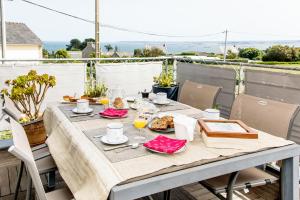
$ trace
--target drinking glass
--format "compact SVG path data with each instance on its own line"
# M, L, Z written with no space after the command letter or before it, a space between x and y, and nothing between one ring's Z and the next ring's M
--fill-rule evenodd
M145 137L141 134L142 129L145 128L146 124L147 126L147 120L142 117L138 116L134 121L133 123L136 129L137 128L139 131L139 135L134 137L135 140L139 140L143 141L147 138Z
M109 104L109 98L105 97L101 97L99 101L103 106L104 104L104 109L107 109Z

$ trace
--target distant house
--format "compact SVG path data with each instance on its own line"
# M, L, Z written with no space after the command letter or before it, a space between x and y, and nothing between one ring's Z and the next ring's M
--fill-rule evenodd
M87 46L82 50L82 58L90 58L93 53L95 53L95 43L93 42L87 42Z
M6 22L6 40L7 44L6 51L6 58L9 59L40 59L43 57L42 54L42 50L43 44L40 38L34 33L32 31L27 25L23 23L11 22ZM1 37L1 31L0 33L0 39ZM0 51L1 53L1 48Z
M78 59L82 58L82 51L68 51L68 55L69 54L71 58Z

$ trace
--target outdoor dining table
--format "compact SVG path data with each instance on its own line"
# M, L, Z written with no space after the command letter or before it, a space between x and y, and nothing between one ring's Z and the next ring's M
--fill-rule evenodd
M122 151L122 157L118 156L118 152L107 154L101 147L100 141L94 141L92 136L105 129L107 124L113 122L121 122L130 128L137 112L130 109L127 118L110 120L97 116L74 120L68 117L67 112L73 106L54 104L47 108L44 114L44 121L46 130L49 136L47 142L50 151L57 165L61 175L73 194L76 200L87 199L100 199L123 200L135 199L218 176L261 165L278 160L282 160L281 175L281 193L282 199L299 199L298 167L299 163L300 147L295 143L260 131L257 146L243 149L225 149L209 148L205 146L199 133L199 127L196 128L194 141L189 142L184 152L172 155L152 153L148 151L141 145L138 150L140 154L130 154L134 149L128 151L128 153ZM175 107L171 112L179 113L198 118L202 116L203 111L178 103L179 107ZM144 128L144 134L154 137L159 134ZM174 133L169 135L169 137L175 137ZM97 109L102 110L101 105Z

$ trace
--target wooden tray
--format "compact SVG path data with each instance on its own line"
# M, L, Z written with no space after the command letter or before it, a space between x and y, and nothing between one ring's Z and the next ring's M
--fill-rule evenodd
M258 133L256 132L241 121L239 120L211 120L199 119L198 122L201 131L207 135L207 137L222 138L231 138L250 139L257 139L258 137ZM212 130L208 127L206 123L210 123L208 122L215 123L234 123L236 124L243 129L244 129L244 132L240 131L216 131Z

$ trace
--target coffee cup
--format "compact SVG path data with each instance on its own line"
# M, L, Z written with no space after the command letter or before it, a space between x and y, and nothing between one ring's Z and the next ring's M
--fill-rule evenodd
M109 141L117 141L121 139L123 135L123 124L121 123L111 123L107 124L107 129L106 136Z
M87 112L89 109L89 101L85 99L79 99L81 100L77 100L77 111L80 112Z
M163 103L167 102L167 93L160 92L156 94L156 99L157 103Z

